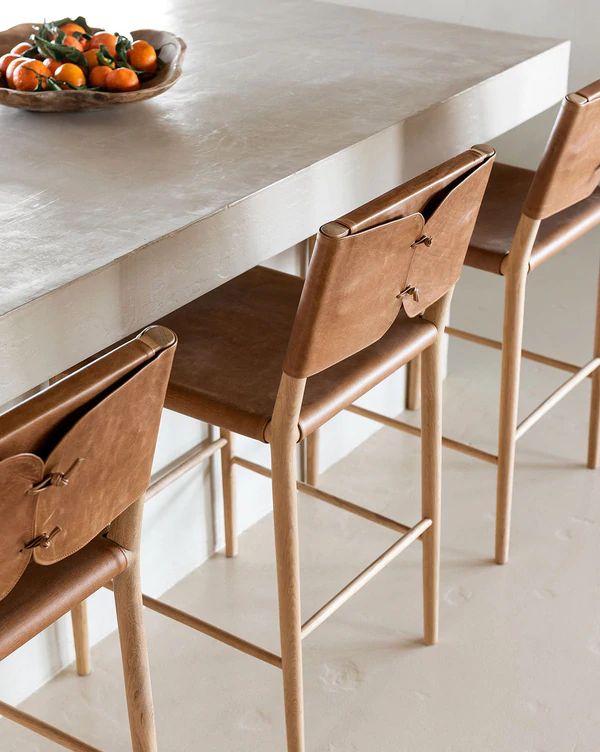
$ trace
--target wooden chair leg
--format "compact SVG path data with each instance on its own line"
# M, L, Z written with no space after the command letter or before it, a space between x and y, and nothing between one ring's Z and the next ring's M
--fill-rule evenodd
M428 645L436 644L439 636L440 545L441 531L442 459L442 395L443 373L443 338L449 315L452 289L445 296L430 307L425 314L426 318L434 323L439 333L434 343L420 355L421 435L421 474L422 518L430 518L433 525L422 535L424 630L424 642Z
M89 640L87 610L87 601L83 601L71 610L71 617L76 659L76 669L79 676L88 676L91 672L91 658Z
M589 431L588 448L588 460L587 464L590 469L597 469L600 465L600 369L596 369L592 376ZM598 283L594 348L593 357L600 357L600 274L599 272Z
M407 368L406 404L406 409L413 411L418 410L421 406L421 356L418 356L408 363Z
M505 280L504 313L498 437L498 461L497 476L495 557L498 564L504 564L508 561L509 553L511 514L514 478L521 358L527 271L527 267L511 267L509 263Z
M311 485L316 486L318 485L319 475L319 457L320 435L320 430L318 429L306 438L306 482Z
M133 752L157 752L157 745L148 656L144 627L139 552L143 499L140 499L118 518L111 526L109 536L133 552L134 559L128 568L114 580L114 593L123 666L131 736Z
M220 429L220 437L226 439L227 443L222 447L221 452L222 484L224 511L225 540L226 556L231 558L238 555L238 541L236 515L235 480L234 475L234 466L232 462L233 452L233 436L231 432L224 429Z
M276 553L282 664L287 742L287 752L305 752L304 730L300 587L299 552L297 509L296 464L297 421L305 380L296 380L284 374L272 422L271 446L275 544Z
M441 336L436 342L422 353L421 376L421 392L422 398L421 471L422 517L432 519L432 526L422 535L423 553L424 642L428 645L433 645L438 641L439 627L440 530L441 500L441 453L442 449L441 414L442 403L441 396L442 385Z
M143 618L143 610L139 561L136 561L114 581L114 593L118 622L130 726L133 752L156 752L157 748L151 685Z

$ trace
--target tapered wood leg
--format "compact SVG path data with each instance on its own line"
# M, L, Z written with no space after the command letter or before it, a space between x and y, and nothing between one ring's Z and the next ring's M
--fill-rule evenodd
M592 376L589 431L588 448L588 468L595 469L600 466L600 369L596 369ZM598 283L594 349L593 357L600 357L600 274L599 272Z
M139 552L143 498L124 512L112 525L109 534L111 538L132 552L133 561L128 568L114 580L114 593L123 666L131 736L133 752L157 752L157 746L149 665L144 627Z
M438 641L439 629L440 551L441 526L442 462L442 421L443 337L449 313L452 290L445 297L427 310L425 317L436 325L439 333L434 343L421 354L420 375L421 409L421 474L422 518L430 518L433 525L422 535L424 630L424 643L431 646Z
M282 664L287 742L287 752L304 752L303 686L302 663L299 557L297 509L296 466L297 419L301 403L305 380L296 380L284 374L282 380L272 422L271 448L275 543L276 553Z
M422 355L421 375L422 395L422 421L421 456L422 478L421 484L422 502L422 517L432 519L432 526L422 535L423 552L424 642L430 646L438 641L439 625L439 588L441 489L441 384L442 380L440 360L440 337L437 343L429 347Z
M505 564L508 560L509 552L511 513L513 492L521 358L526 285L530 253L539 227L539 221L531 219L523 215L518 226L505 270L504 320L503 324L502 353L498 439L498 463L497 478L495 555L497 564Z
M508 561L510 537L511 514L513 490L520 375L520 367L525 295L525 279L517 275L510 275L506 277L505 293L502 362L500 396L498 448L496 531L495 555L497 564L503 564Z
M407 368L406 404L406 409L413 411L418 410L421 406L421 356L418 356L408 363Z
M226 553L226 557L235 557L238 553L238 538L237 533L236 510L234 466L231 461L233 456L233 437L231 432L224 429L220 429L220 437L226 439L227 443L222 447L221 452L222 483L224 512L224 518Z
M147 648L144 629L139 562L138 560L114 580L114 592L123 665L133 752L156 752L157 748L154 719L154 715Z
M91 672L91 658L89 641L87 611L87 601L83 601L71 610L71 616L76 658L76 667L77 673L81 676L88 676Z
M311 485L316 486L318 485L319 473L319 457L320 435L320 430L318 429L306 438L306 482Z

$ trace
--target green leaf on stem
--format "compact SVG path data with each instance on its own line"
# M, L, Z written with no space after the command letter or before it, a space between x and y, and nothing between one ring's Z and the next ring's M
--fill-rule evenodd
M47 80L47 84L48 88L54 91L61 91L62 89L59 83L53 77L49 77Z
M114 62L113 58L105 45L101 45L97 53L97 59L99 64L111 67Z
M72 47L45 40L38 36L35 37L36 45L42 55L49 57L59 62L71 62L83 68L87 68L87 63L82 52Z
M127 37L120 35L117 35L116 52L116 58L121 67L131 67L128 62L127 55L128 50L131 48L131 41Z

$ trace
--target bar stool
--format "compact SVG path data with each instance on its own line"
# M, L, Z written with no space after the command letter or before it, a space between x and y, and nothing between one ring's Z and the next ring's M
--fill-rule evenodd
M541 162L536 172L496 162L493 170L465 262L468 266L505 277L503 336L500 342L452 327L446 328L449 335L502 351L502 361L497 455L445 438L444 445L497 465L496 560L500 565L508 561L516 445L518 440L544 415L575 387L590 377L592 383L589 425L587 467L597 469L600 463L600 276L598 285L593 352L590 361L581 366L522 349L522 340L527 276L600 223L600 80L565 97ZM518 405L521 357L570 373L570 378L518 424ZM409 393L409 408L417 408L417 362L414 363L410 380L413 386Z
M5 658L102 587L110 585L114 591L125 680L132 745L134 752L153 752L157 749L141 595L139 553L144 492L148 486L159 423L176 342L173 333L155 325L130 341L61 380L0 416L0 659ZM1 701L0 714L71 750L98 752L96 748Z
M305 284L300 278L259 266L163 318L160 323L178 333L179 345L165 402L168 408L221 428L221 439L189 456L156 481L153 492L219 448L222 456L227 555L237 553L233 472L236 465L272 478L281 647L281 656L156 599L144 596L144 605L283 670L287 752L304 751L302 641L414 540L423 541L424 642L431 645L437 641L441 483L441 343L451 294L460 271L495 154L490 146L475 147L320 229ZM422 519L411 527L296 480L295 458L296 444L418 354L423 353ZM301 618L297 508L297 490L399 533L402 537L305 622ZM232 454L231 432L271 444L272 470Z

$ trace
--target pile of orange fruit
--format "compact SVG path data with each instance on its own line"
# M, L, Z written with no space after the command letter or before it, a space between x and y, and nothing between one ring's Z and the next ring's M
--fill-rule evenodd
M83 17L73 19L68 18L34 27L34 32L28 40L19 43L10 52L0 56L0 85L22 91L51 91L92 89L113 92L126 92L138 90L142 82L151 79L160 66L159 53L149 42L140 39L132 42L129 38L120 34L103 31L92 31Z

